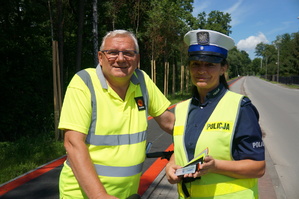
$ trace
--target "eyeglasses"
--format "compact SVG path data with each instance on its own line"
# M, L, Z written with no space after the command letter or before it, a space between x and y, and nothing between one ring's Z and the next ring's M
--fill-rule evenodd
M137 51L133 50L126 50L122 51L114 50L102 50L101 52L105 53L105 54L109 60L116 60L118 57L120 52L122 52L124 57L124 58L129 59L130 59L134 58L137 53Z

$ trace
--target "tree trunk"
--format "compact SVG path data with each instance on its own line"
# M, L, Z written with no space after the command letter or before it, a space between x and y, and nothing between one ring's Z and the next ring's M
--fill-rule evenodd
M62 131L58 129L58 126L60 115L62 103L61 85L60 78L59 61L58 42L56 41L52 41L52 47L53 67L53 83L54 103L54 121L55 139L57 140L61 140L63 139L63 135Z
M156 85L157 80L156 77L156 60L153 60L153 67L154 79L153 80Z
M154 58L154 43L152 40L152 47L151 45L152 50L151 48L152 53L151 58L151 76L152 80L156 85L156 62Z
M52 42L54 39L54 29L52 13L51 2L52 1L48 0L49 15L51 26L51 36ZM52 49L53 51L53 48Z
M97 0L93 0L93 40L94 46L93 44L94 48L94 65L97 66L98 64L98 53L99 49L98 44L98 17L97 4Z
M59 57L58 46L58 42L54 40L54 27L52 13L51 2L49 1L48 0L49 14L51 26L52 49L52 61L53 81L53 88L54 118L54 127L55 139L58 140L62 140L63 138L63 133L62 131L58 129L58 126L60 115L62 103L62 94L61 79L60 75L61 73L59 65Z
M185 84L186 88L186 93L189 93L189 70L186 70L186 86Z
M168 94L168 88L169 74L169 62L165 62L164 65L165 72L164 77L164 94L167 98Z
M181 73L180 77L181 75L180 89L181 94L183 95L184 91L183 88L185 76L184 74L185 72L184 71L184 67L185 66L181 65Z
M175 86L176 78L175 67L175 63L173 63L172 72L172 95L174 98L175 94Z
M154 82L153 74L154 76L154 73L153 70L154 72L153 67L153 59L151 59L151 78Z
M79 0L78 11L78 23L77 40L77 47L76 64L76 71L79 71L81 69L82 51L82 42L83 32L84 16L85 10L84 8L85 4L85 0Z
M57 4L58 20L58 56L58 61L60 68L60 81L63 82L64 82L64 76L63 78L64 71L64 67L63 63L64 59L64 55L63 51L64 47L64 26L63 9L63 5L62 0L57 0Z
M140 20L139 22L140 18L140 0L137 0L136 5L137 3L137 7L136 10L137 8L136 14L137 12L136 21L136 26L135 33L137 38L138 34L139 24Z

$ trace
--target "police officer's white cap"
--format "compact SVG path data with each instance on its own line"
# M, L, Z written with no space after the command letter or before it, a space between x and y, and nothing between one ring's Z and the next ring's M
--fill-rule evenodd
M228 50L232 49L234 46L234 40L230 37L222 33L210 30L198 29L200 30L194 30L190 31L184 36L184 40L185 42L189 47L188 52L189 56L189 60L204 61L214 63L218 63L222 62L222 60L227 58Z

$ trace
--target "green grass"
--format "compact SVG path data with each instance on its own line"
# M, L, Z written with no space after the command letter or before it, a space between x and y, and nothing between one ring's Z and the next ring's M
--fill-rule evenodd
M296 85L292 84L290 85L286 85L290 88L295 89L299 89L299 85Z
M191 94L187 93L189 94L186 94L176 93L174 96L170 95L167 97L171 103L172 105L187 99L191 98Z
M44 164L60 157L65 154L63 143L56 141L48 135L34 137L26 138L22 138L14 142L0 142L0 184L4 183L21 175L40 166Z
M278 84L285 87L293 89L299 89L299 85L295 84L285 84L279 83L276 81L270 81L264 78L260 78L266 81L270 82L274 84Z

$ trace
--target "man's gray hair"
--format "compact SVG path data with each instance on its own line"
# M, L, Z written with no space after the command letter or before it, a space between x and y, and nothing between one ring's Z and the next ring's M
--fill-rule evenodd
M130 36L133 40L135 44L135 48L138 54L139 52L139 47L137 39L133 33L129 31L125 30L114 30L109 32L103 37L101 47L100 45L100 50L104 50L105 42L107 38L114 37L118 35L125 35Z

